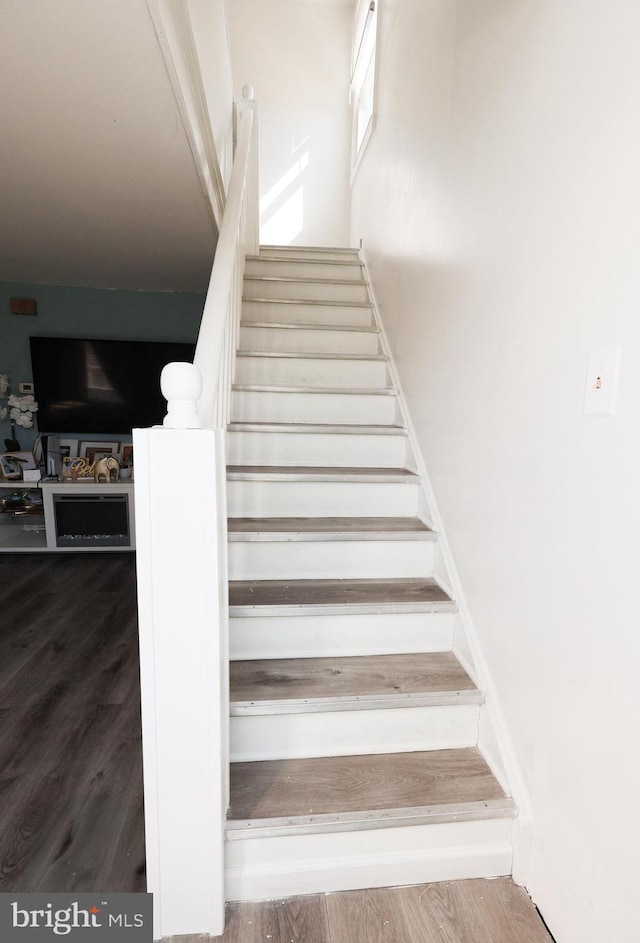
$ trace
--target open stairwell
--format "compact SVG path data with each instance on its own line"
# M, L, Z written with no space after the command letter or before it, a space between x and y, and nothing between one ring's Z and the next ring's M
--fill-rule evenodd
M225 897L235 900L507 874L511 872L511 843L514 808L477 748L483 696L453 653L456 605L434 576L438 536L433 529L359 256L355 251L265 247L247 261L240 337L227 438L227 477L230 598L231 806L226 832Z

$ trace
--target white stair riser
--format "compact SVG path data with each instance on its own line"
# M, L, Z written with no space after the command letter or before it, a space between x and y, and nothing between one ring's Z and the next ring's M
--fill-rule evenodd
M244 278L243 298L276 298L347 302L369 302L366 285L332 282L276 280Z
M371 308L345 305L315 304L307 304L303 303L252 300L244 299L242 306L242 321L247 322L252 321L282 323L330 324L341 324L345 326L371 326L373 321Z
M501 876L511 873L512 855L511 847L513 823L509 818L488 820L362 830L333 833L227 841L226 846L225 888L227 900L253 900L372 887L418 884L451 880Z
M261 616L232 617L230 623L230 650L232 659L291 658L347 656L437 652L451 650L453 639L454 613L412 613L380 612L367 615L293 615L285 617Z
M402 435L379 435L339 433L247 432L228 431L227 437L228 463L235 465L280 465L377 467L403 467L406 455L406 437Z
M266 259L247 259L245 271L246 275L283 276L293 278L308 278L350 280L357 282L363 282L363 270L357 259L348 264L340 262L306 260L291 260L281 259L277 261Z
M393 395L255 391L233 391L231 403L231 421L282 421L379 424L395 424L398 415L397 397Z
M342 388L386 388L388 384L387 366L384 361L361 360L307 359L303 357L261 357L241 356L237 358L235 382L239 384Z
M309 247L277 246L262 245L260 249L260 257L275 257L296 260L304 259L326 261L333 260L358 262L359 258L356 250L326 247L327 248Z
M418 485L411 483L365 483L334 481L306 481L230 480L227 485L227 500L228 514L233 517L362 516L411 516L417 514L418 496Z
M230 718L231 761L253 761L309 757L406 752L471 747L477 744L479 705L465 705L343 711L310 713L234 716Z
M429 576L433 573L434 544L432 540L371 540L267 541L245 541L231 540L228 546L229 573L232 580L304 579L346 579L405 578Z
M284 352L358 354L379 354L379 335L374 332L355 331L305 330L302 326L294 328L256 327L244 325L240 330L240 349L253 351Z

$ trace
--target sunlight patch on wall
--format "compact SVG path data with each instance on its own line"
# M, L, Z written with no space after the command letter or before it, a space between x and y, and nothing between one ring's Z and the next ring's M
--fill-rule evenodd
M302 184L273 213L267 222L260 225L260 243L268 245L289 245L302 230L304 223L304 210L303 187Z
M303 195L304 185L299 179L309 165L309 152L305 151L260 200L260 242L266 244L289 245L302 230L304 223L304 202Z

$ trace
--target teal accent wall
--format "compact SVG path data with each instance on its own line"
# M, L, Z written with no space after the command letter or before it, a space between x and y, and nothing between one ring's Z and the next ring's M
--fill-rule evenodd
M0 282L0 374L10 374L13 391L17 393L19 382L32 380L29 341L31 335L47 336L170 341L195 341L199 329L205 297L204 293L132 291ZM35 298L39 307L37 316L12 315L10 311L11 297ZM36 428L15 430L22 449L31 449L38 433ZM0 421L0 452L4 446L4 438L10 435L9 421ZM78 430L76 435L69 434L69 438L109 439L109 436L88 436L89 430Z

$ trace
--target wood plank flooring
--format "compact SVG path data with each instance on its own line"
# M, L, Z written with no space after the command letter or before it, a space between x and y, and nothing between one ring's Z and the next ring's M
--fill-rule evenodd
M239 661L230 662L231 701L236 702L347 697L362 697L372 695L405 695L442 692L475 691L474 684L451 652L425 653L368 656Z
M133 554L0 554L0 883L0 891L145 891L145 871L135 567Z
M551 939L526 893L504 877L493 881L483 880L464 881L400 888L379 889L327 895L326 902L332 943L426 943L538 943Z
M345 892L255 903L228 904L225 934L218 937L186 936L170 938L166 943L220 943L554 943L526 892L506 877L492 880L471 880L405 887Z

